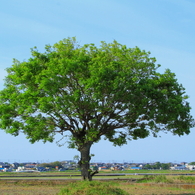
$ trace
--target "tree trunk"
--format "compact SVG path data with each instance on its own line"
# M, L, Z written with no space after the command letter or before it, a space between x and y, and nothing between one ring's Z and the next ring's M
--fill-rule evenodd
M92 179L92 177L95 173L96 172L92 173L92 171L90 169L90 161L91 159L90 154L90 150L92 143L93 142L90 142L83 144L79 149L81 156L81 160L80 158L79 164L81 171L82 180L87 180L91 181Z

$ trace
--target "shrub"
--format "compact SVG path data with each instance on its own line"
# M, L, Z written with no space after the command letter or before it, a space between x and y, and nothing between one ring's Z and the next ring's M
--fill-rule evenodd
M169 179L164 175L145 175L143 178L138 180L137 183L147 183L149 182L152 183L150 182L155 183L173 183L173 180L169 178Z
M80 181L78 182L70 183L57 194L60 195L106 195L127 195L128 193L119 188L115 187L116 184L109 182L91 181Z
M177 178L181 181L187 183L185 182L190 183L194 183L195 181L195 177L193 176L182 176L184 175L180 176Z

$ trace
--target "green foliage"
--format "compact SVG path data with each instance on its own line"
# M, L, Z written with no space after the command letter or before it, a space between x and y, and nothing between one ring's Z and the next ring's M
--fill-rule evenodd
M193 176L184 176L182 175L174 177L170 177L163 175L145 175L142 179L138 179L137 183L183 183L181 184L188 183L195 183L195 177Z
M170 169L171 165L170 163L163 163L157 162L154 164L148 164L144 165L143 169L159 169L166 170Z
M195 162L190 162L189 165L195 165Z
M76 154L73 158L73 160L79 161L80 157L77 155Z
M20 132L24 133L31 143L41 140L52 142L56 134L62 134L62 138L66 138L70 148L75 148L81 151L88 151L84 155L88 154L91 146L94 142L98 142L102 137L110 141L115 145L121 145L126 144L128 140L143 138L147 137L151 134L156 137L160 131L170 132L176 135L190 134L190 130L194 125L194 121L190 113L190 108L185 91L184 87L178 83L174 73L167 69L163 74L157 72L159 65L155 65L156 59L150 56L150 52L142 51L138 47L132 48L128 48L124 45L119 44L116 40L111 43L102 42L99 48L92 44L86 44L81 46L77 43L76 38L67 38L51 46L46 44L44 53L40 53L35 46L31 51L32 57L25 61L21 62L15 59L13 61L13 65L7 69L8 76L5 79L5 87L0 93L0 128L15 136L19 135ZM89 161L89 156L85 158Z
M190 114L190 109L184 89L182 85L178 84L174 73L167 69L163 75L156 71L159 65L155 65L155 58L149 57L150 53L138 48L128 48L115 41L108 44L103 42L99 49L93 44L87 44L83 46L79 46L75 38L69 38L61 41L53 46L46 45L45 49L45 53L39 53L36 47L31 50L32 57L26 61L20 62L14 59L12 67L7 69L8 75L5 80L5 89L0 92L0 128L6 130L6 132L16 136L21 130L32 143L39 140L48 141L53 141L55 133L71 132L70 143L70 147L81 147L84 143L91 142L97 142L102 135L115 145L121 145L126 143L128 139L146 138L151 132L155 137L160 130L167 131L180 135L188 134L191 127L193 127L193 120Z
M41 167L45 167L54 168L59 167L57 168L62 168L62 166L61 162L57 161L49 163L43 163L38 165Z
M184 176L182 175L178 177L179 180L184 183L195 183L195 177L193 176Z
M104 194L111 195L125 195L129 194L127 193L121 189L113 186L117 184L115 184L106 182L95 181L91 181L93 182L77 182L71 183L69 184L58 193L58 195L83 195L81 194L90 195L106 195Z
M155 176L154 181L156 183L172 183L174 182L170 179L166 179L168 178L164 175L157 175L159 176Z
M150 182L155 183L173 183L173 180L172 179L168 179L165 175L145 175L144 178L141 179L136 182L139 183L152 183Z

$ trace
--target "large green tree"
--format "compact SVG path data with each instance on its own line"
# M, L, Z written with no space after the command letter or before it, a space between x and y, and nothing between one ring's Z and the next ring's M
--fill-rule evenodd
M128 140L143 138L147 138L150 134L157 136L159 131L171 132L175 135L179 135L189 134L191 126L193 128L193 120L190 114L190 107L187 101L188 98L182 85L178 83L174 73L167 69L163 74L156 71L160 65L156 65L155 58L150 57L150 53L138 48L129 48L114 41L108 44L103 41L98 48L93 44L79 45L75 38L67 38L51 46L47 45L44 53L39 52L36 48L32 49L32 57L26 61L21 62L14 60L12 66L7 69L8 75L5 80L5 87L0 93L0 128L15 136L19 135L20 132L24 133L29 141L33 143L40 140L52 142L56 134L61 134L69 137L69 147L77 149L80 153L80 162L81 172L83 179L91 180L93 173L89 170L90 154L90 149L93 143L98 142L102 137L107 139L115 145L121 145L126 144Z

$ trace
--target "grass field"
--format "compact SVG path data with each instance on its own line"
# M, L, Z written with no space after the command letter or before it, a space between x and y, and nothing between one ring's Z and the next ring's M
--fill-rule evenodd
M61 189L66 187L67 186L71 183L75 183L76 181L76 186L79 187L80 181L54 180L10 180L4 181L6 180L1 180L0 183L0 194L3 195L55 195L59 193ZM128 194L142 195L147 194L165 194L163 195L170 194L195 194L195 188L190 188L193 186L183 187L183 185L174 184L154 183L131 183L127 181L99 181L112 187L116 186L124 191ZM101 194L104 195L103 191ZM85 194L81 193L79 193L83 195ZM79 195L78 192L77 195Z
M109 191L113 188L117 188L116 195L122 195L122 192L117 191L120 189L127 194L143 195L146 194L164 194L162 195L171 194L181 194L190 195L195 194L195 176L187 175L182 175L178 176L174 175L148 175L144 176L136 175L130 175L128 176L121 176L118 178L113 178L111 179L107 177L102 180L102 178L95 177L93 182L95 187L97 181L98 194L97 192L91 194L97 195L102 194L100 195L108 194L105 187L99 188L103 185L109 186ZM62 174L66 174L62 172L53 172L49 173L0 173L0 195L56 195L60 193L61 189L65 188L65 191L69 190L70 194L66 193L62 195L74 195L75 192L70 191L72 189L71 185L75 185L74 190L80 191L75 195L87 195L87 192L82 192L83 189L89 189L91 184L91 182L84 187L83 188L84 183L80 181L78 176L78 180L74 180L74 176L72 179L73 180L60 177ZM18 176L18 179L10 177L9 179L5 179L1 176ZM51 180L46 174L53 175L58 175L59 177L53 177ZM38 179L31 176L40 176L44 174L45 178L40 178ZM71 174L71 176L75 174L72 172L66 172L67 176ZM19 176L28 176L24 178ZM186 172L187 174L192 172ZM74 172L77 174L79 172ZM165 172L168 174L170 172ZM112 193L114 194L114 190Z

